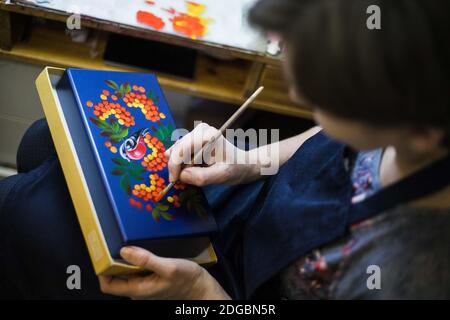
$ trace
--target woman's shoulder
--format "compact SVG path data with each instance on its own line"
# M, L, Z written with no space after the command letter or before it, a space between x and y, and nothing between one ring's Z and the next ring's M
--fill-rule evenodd
M359 249L348 262L336 287L336 298L387 299L450 299L450 209L416 208L402 206L382 214L374 220L370 227L372 234L370 241ZM367 233L367 227L361 229L361 233ZM354 233L358 238L358 229Z

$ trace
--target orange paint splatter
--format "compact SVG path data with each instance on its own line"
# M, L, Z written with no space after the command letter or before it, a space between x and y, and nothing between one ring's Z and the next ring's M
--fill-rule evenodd
M164 21L159 17L149 12L143 11L138 11L136 16L138 22L145 24L157 30L161 30L165 25Z
M203 22L201 18L189 15L185 13L181 13L173 17L172 21L174 30L177 32L184 34L190 38L195 39L203 36L206 32L206 26Z
M194 2L186 1L187 13L177 13L173 8L165 9L169 13L175 16L171 19L174 31L181 33L193 39L199 38L206 34L207 30L207 24L212 20L206 19L201 16L204 12L206 7L205 5L199 4Z
M204 13L206 6L204 5L189 1L186 1L187 10L188 14L189 14L193 16L199 16Z
M155 5L155 2L153 1L148 0L144 2L148 3L147 4L151 5Z

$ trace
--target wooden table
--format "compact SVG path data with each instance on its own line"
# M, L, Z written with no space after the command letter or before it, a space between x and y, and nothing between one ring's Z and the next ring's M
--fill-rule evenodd
M6 5L5 0L0 0L0 56L21 61L42 65L85 68L104 70L135 71L133 67L121 67L108 65L102 59L110 32L196 49L199 53L194 80L186 80L158 73L158 78L164 88L195 96L236 104L241 104L259 85L264 85L265 89L261 95L253 104L255 108L288 115L310 118L311 114L307 108L293 104L287 96L287 87L282 75L280 59L261 53L199 41L154 31L82 16L81 22L82 26L96 30L96 55L92 56L92 48L89 42L81 43L73 42L66 32L65 23L69 14L36 6L28 2L14 2ZM46 21L46 23L30 23L32 16ZM217 59L217 55L226 59Z

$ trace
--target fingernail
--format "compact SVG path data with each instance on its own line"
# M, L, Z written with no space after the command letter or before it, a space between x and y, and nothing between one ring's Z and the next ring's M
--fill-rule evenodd
M123 247L120 251L121 256L128 256L132 254L133 253L133 249L130 247Z

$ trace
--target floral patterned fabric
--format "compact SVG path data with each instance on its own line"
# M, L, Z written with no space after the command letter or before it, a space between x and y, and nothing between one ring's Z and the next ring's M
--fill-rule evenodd
M301 258L289 266L280 274L277 295L285 299L450 299L450 231L450 209L419 208L400 206L351 227L348 234L344 239L313 252L309 255ZM379 266L380 288L370 289L367 284L371 275L368 271L368 266Z
M352 178L354 191L354 195L352 199L353 203L359 202L363 200L371 195L381 188L379 176L379 171L383 149L377 149L377 150L365 152L360 152L357 157L352 173Z

